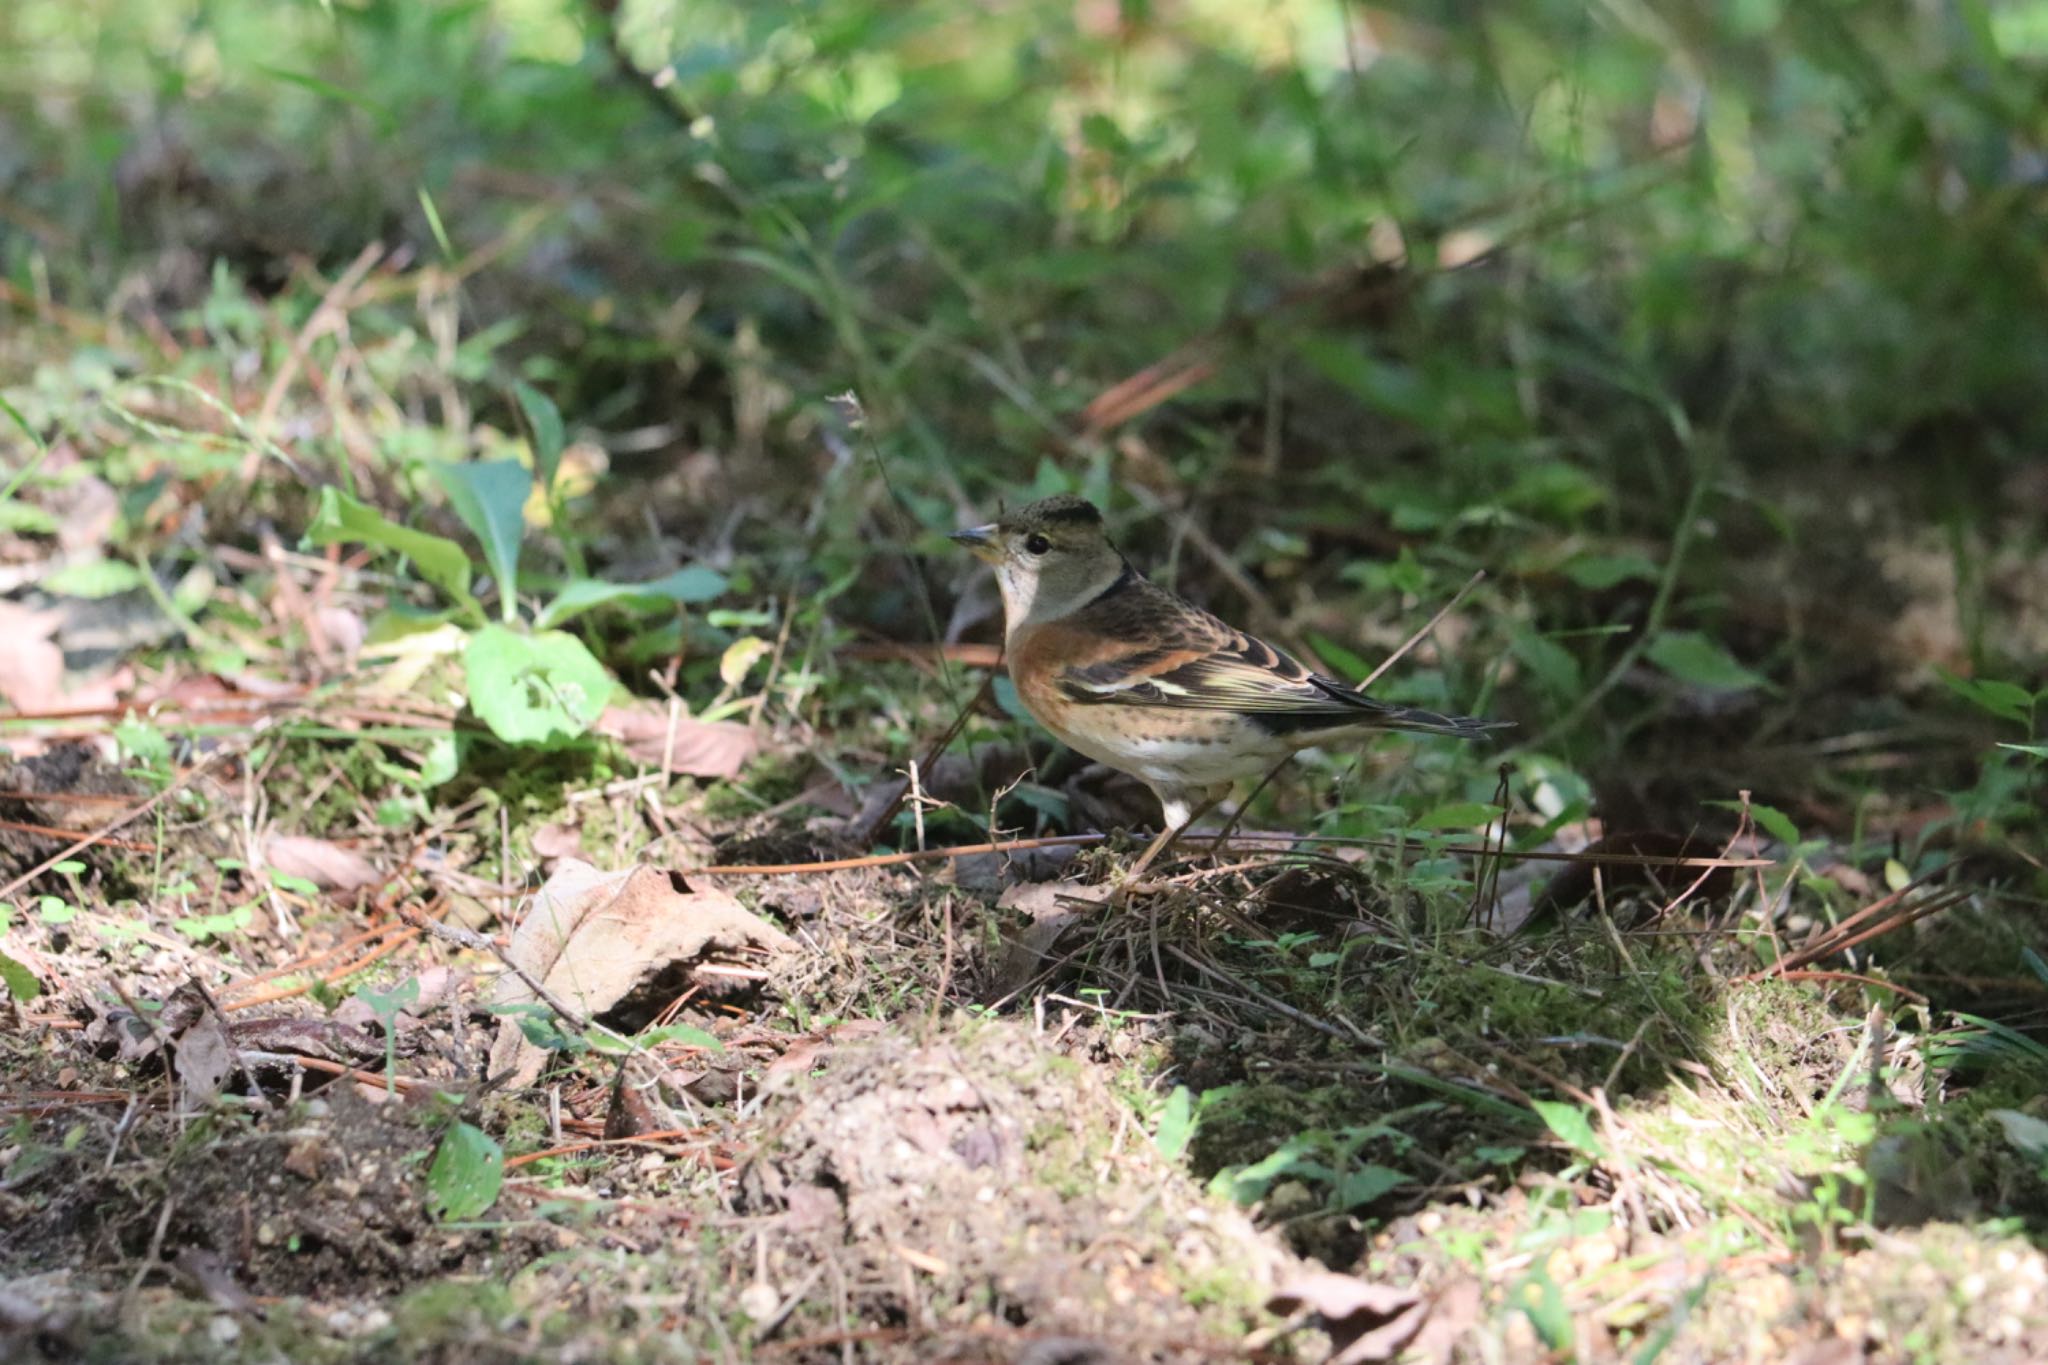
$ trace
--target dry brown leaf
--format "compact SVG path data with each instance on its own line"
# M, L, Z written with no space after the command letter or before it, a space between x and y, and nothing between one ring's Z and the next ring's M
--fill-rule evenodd
M196 1112L206 1107L220 1091L233 1065L233 1046L218 1017L209 1012L179 1036L175 1049L175 1067L180 1083L182 1112Z
M539 892L515 932L506 958L544 987L550 997L592 1019L666 971L716 957L734 958L749 950L778 952L796 947L793 940L749 912L723 890L692 891L679 876L646 865L621 873L606 873L580 861L565 858ZM490 1056L493 1075L510 1071L513 1086L525 1086L537 1077L545 1061L544 1051L526 1039L515 1017L503 1019ZM536 994L516 971L499 976L491 998L494 1006L536 1004Z
M574 825L557 822L547 822L536 828L531 835L531 843L534 854L542 859L551 860L572 856L581 851L582 844L579 829Z
M84 555L106 545L119 517L120 501L118 493L106 482L94 476L87 475L78 479L55 496L52 510L60 514L56 540L60 551L66 556Z
M1484 1310L1484 1292L1479 1280L1469 1275L1461 1275L1435 1289L1428 1307L1427 1319L1418 1333L1402 1348L1406 1359L1417 1365L1446 1365L1482 1317Z
M273 834L265 843L265 861L274 871L306 880L323 890L350 891L381 884L385 879L370 862L359 854L327 840L309 837Z
M1268 1310L1288 1315L1304 1308L1316 1315L1335 1348L1325 1365L1373 1365L1394 1360L1416 1335L1429 1314L1429 1301L1418 1291L1371 1283L1353 1276L1327 1272L1311 1272L1294 1277L1268 1300Z
M618 740L634 760L653 766L666 765L668 771L696 777L722 779L736 776L759 750L759 739L745 726L732 722L708 722L683 716L675 717L671 741L671 718L665 709L647 707L608 707L595 724L595 731Z
M1112 888L1071 880L1014 885L1004 891L997 903L999 909L1024 914L1030 922L1014 933L1006 931L1004 953L983 991L983 1004L1005 999L1026 988L1044 970L1064 932L1081 919L1089 905L1102 903Z
M34 610L11 602L0 602L0 638L8 641L8 647L0 652L0 695L18 712L31 713L56 709L60 704L70 704L63 686L64 664L62 651L51 639L58 621L54 613Z

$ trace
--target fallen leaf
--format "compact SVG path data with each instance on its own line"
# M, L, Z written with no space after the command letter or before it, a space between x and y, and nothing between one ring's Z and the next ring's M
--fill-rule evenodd
M591 1020L665 972L716 957L735 958L749 950L777 952L795 948L795 942L742 907L731 895L719 890L694 891L667 870L644 866L621 873L606 873L578 860L565 859L537 894L513 935L506 958L556 999ZM491 1073L511 1072L511 1085L524 1087L539 1075L547 1053L526 1037L516 1016L503 1018L491 1054ZM491 998L496 1007L536 1004L537 995L517 971L499 976Z
M204 1109L219 1092L233 1064L233 1047L218 1018L209 1012L178 1036L175 1051L175 1066L180 1084L182 1111L189 1113Z
M675 717L671 741L671 721L667 710L651 707L608 707L600 716L593 730L618 740L635 761L693 777L724 779L737 775L759 750L759 741L747 727L733 722L708 722L684 716Z
M89 474L79 478L55 496L53 510L59 513L57 543L66 558L97 550L106 544L119 516L121 499L110 484Z
M576 827L558 822L547 822L536 828L530 838L534 853L544 859L555 859L573 856L582 849L580 834Z
M236 1019L229 1028L234 1045L253 1052L291 1054L350 1064L385 1058L385 1043L360 1022L347 1019L306 1019L283 1017ZM338 1009L337 1014L357 1003L353 998Z
M1334 1349L1325 1365L1373 1365L1394 1360L1421 1328L1429 1313L1429 1301L1419 1291L1375 1284L1353 1276L1327 1272L1301 1274L1286 1284L1267 1301L1269 1311L1288 1315L1304 1308L1318 1318L1324 1331L1331 1337Z
M1022 914L1029 921L1017 932L1006 932L1004 953L982 992L982 1004L1006 999L1027 988L1045 967L1063 933L1080 919L1089 906L1101 903L1110 893L1110 886L1063 880L1015 885L1005 890L997 902L998 909Z
M266 841L264 853L266 863L275 871L311 882L322 890L351 891L382 884L384 876L361 855L327 840L303 836L273 835Z
M1484 1294L1480 1281L1470 1276L1461 1276L1441 1286L1434 1292L1428 1305L1427 1318L1420 1331L1403 1347L1405 1358L1419 1365L1446 1365L1483 1315Z
M58 624L54 613L34 610L11 602L0 602L0 637L9 641L9 648L0 651L0 694L15 710L26 714L47 711L70 702L63 685L64 665L62 650L50 639Z

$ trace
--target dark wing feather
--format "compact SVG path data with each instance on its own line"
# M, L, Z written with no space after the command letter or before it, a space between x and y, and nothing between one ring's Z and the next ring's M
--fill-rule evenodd
M1186 603L1142 578L1084 607L1071 625L1095 638L1131 642L1128 646L1062 670L1055 685L1070 702L1094 705L1127 705L1230 712L1243 715L1279 735L1364 725L1472 737L1497 727L1489 723L1379 702L1311 670L1282 651Z

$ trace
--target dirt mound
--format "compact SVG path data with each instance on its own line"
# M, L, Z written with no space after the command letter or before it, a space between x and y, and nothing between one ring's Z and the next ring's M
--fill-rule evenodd
M123 1263L154 1255L187 1274L192 1266L217 1267L216 1278L254 1295L347 1296L396 1292L433 1276L461 1270L489 1274L500 1252L523 1264L538 1248L513 1254L494 1233L438 1225L428 1212L423 1155L433 1143L420 1115L402 1103L377 1105L336 1084L290 1113L221 1131L213 1119L202 1120L166 1164L139 1158L68 1181L55 1166L41 1206L21 1228L14 1255L0 1256L0 1267L29 1271Z
M1261 1319L1256 1308L1287 1259L1243 1218L1204 1199L1134 1121L1131 1109L1089 1071L1048 1051L1022 1023L974 1019L916 1046L888 1037L834 1051L822 1059L823 1070L769 1095L760 1127L773 1135L742 1173L738 1203L744 1213L776 1215L755 1293L801 1299L805 1285L827 1276L845 1284L857 1319L901 1324L898 1359L1161 1360L1205 1357Z

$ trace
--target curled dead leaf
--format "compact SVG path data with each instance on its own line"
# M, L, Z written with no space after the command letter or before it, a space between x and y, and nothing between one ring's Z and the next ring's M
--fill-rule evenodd
M565 859L538 893L515 931L506 957L554 999L592 1020L671 969L792 949L794 941L748 911L723 890L693 890L677 875L648 866L611 874L576 860ZM522 1087L538 1077L546 1052L526 1037L516 1016L503 1019L490 1055L492 1074L511 1072L511 1084ZM494 1007L538 1004L537 995L517 971L500 976L491 996Z
M1315 1316L1335 1347L1326 1365L1377 1365L1394 1360L1422 1327L1429 1313L1429 1300L1419 1291L1371 1283L1353 1276L1327 1272L1302 1273L1282 1286L1268 1301L1268 1311L1285 1314L1305 1310Z

